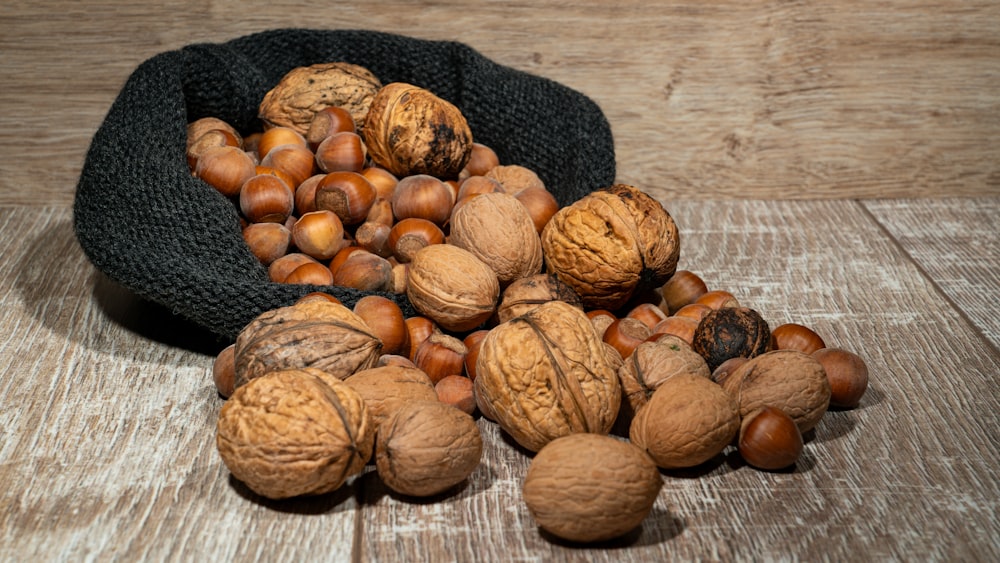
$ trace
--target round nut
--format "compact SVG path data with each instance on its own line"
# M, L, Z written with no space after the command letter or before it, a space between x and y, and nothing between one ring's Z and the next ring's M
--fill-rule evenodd
M573 204L562 208L552 216L542 233L542 247L547 269L573 288L579 294L585 308L616 310L623 306L637 290L662 285L675 271L680 249L678 230L672 218L657 200L631 186L620 184L588 194Z
M389 416L379 429L376 444L376 468L379 476L388 487L401 494L422 497L441 493L463 482L479 466L483 446L480 431L472 416L452 406L436 401L415 401L406 403Z
M500 291L498 280L493 270L469 251L450 244L433 244L420 249L411 260L406 283L406 294L414 308L446 330L460 332L471 330L482 324L494 313Z
M504 322L529 311L543 303L555 300L563 301L569 304L582 309L579 298L572 289L553 275L542 273L521 278L513 282L504 289L497 312L498 322Z
M373 99L364 124L363 135L370 157L374 163L401 178L406 176L424 174L444 179L457 177L469 159L472 146L472 133L465 118L457 107L427 90L411 84L396 82L383 86Z
M640 343L629 356L623 360L622 366L617 371L622 388L623 396L622 409L618 416L628 422L646 404L653 393L663 382L679 374L691 374L709 378L711 374L704 359L692 349L681 337L666 335L654 341Z
M829 405L831 394L830 385L822 365L813 357L794 350L775 350L753 358L737 368L722 383L723 388L738 402L740 414L743 418L761 407L772 406L783 411L794 419L801 433L805 433L816 425L825 413Z
M485 193L472 198L452 215L448 242L469 251L493 269L501 286L505 287L516 280L537 274L541 271L542 265L541 241L527 210L514 196L504 193Z
M524 448L535 452L555 438L577 432L608 433L614 423L621 401L618 378L607 359L607 354L590 321L581 310L561 301L551 301L491 329L481 344L476 369L476 398L482 412L494 420Z
M305 368L272 372L236 389L220 411L216 436L217 449L230 472L257 494L274 499L326 493L339 488L349 477L362 471L372 452L374 433L364 401L357 393L337 378L318 369Z
M342 379L356 372L373 366L381 354L382 344L360 317L343 305L324 300L310 300L299 304L267 311L250 322L238 335L235 342L235 387L238 388L246 383L271 371L296 368L313 367Z
M277 85L265 94L259 108L259 117L270 126L283 126L291 128L304 136L307 132L317 112L332 106L346 108L356 123L362 123L381 84L377 77L364 67L343 62L330 62L295 68L284 75Z
M645 452L628 442L607 436L583 433L557 438L540 450L531 462L523 486L523 498L532 516L542 529L560 538L578 542L595 542L618 537L637 527L651 511L662 485L663 480L655 464Z
M376 429L391 415L403 405L415 401L434 401L437 397L434 385L426 373L419 369L402 365L386 365L362 370L343 380L364 399L373 424Z
M726 360L739 356L751 358L767 352L770 342L770 332L767 323L756 310L744 307L726 307L711 311L702 318L694 332L692 342L693 349L703 356L713 371Z
M654 392L646 405L635 416L630 427L629 435L632 442L649 453L660 468L682 468L696 466L709 460L720 453L736 436L740 426L740 418L736 401L719 386L703 375L679 374L662 383Z

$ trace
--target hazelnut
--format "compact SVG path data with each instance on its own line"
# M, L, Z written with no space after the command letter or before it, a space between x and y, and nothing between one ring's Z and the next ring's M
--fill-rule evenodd
M291 232L282 223L251 223L242 230L244 240L252 252L265 267L271 264L286 254L291 238Z
M438 178L425 174L418 174L405 177L399 180L390 200L394 216L399 220L410 218L418 218L427 220L439 226L444 225L449 219L454 201L454 195L450 187Z
M294 224L291 230L292 241L299 251L318 260L329 260L341 250L345 243L343 226L338 216L330 211L320 210L303 214Z
M678 270L665 283L660 290L669 314L674 314L682 307L692 303L708 291L706 283L696 274L687 270Z
M794 420L781 410L770 406L765 406L744 417L742 422L738 440L738 452L747 463L756 468L766 470L779 470L793 465L800 456L804 447L803 438Z
M668 317L658 306L651 303L640 303L626 313L626 317L633 318L640 321L644 324L651 330L655 328L655 326Z
M305 134L305 138L310 148L315 151L320 144L327 138L337 133L346 132L356 133L356 125L352 116L346 109L336 106L329 106L318 111L313 115Z
M270 281L283 284L290 273L300 266L308 262L314 263L318 263L317 260L305 254L296 252L283 255L271 262L268 268L268 273Z
M519 192L514 196L527 210L539 235L541 234L551 217L557 212L560 207L558 202L550 191L539 188L528 188Z
M213 380L219 394L224 398L228 398L233 393L235 385L235 346L232 343L223 349L217 356L213 364Z
M353 132L340 132L332 135L323 140L315 150L315 158L317 166L324 172L344 171L361 172L366 162L367 150L360 136Z
M187 124L186 129L186 138L188 147L195 143L204 135L210 132L219 131L239 140L240 142L232 146L242 146L242 139L239 132L230 123L216 117L207 116L195 120Z
M194 171L194 175L227 197L236 196L245 182L256 174L256 164L252 158L240 148L229 146L220 146L206 149L199 158Z
M315 199L316 189L325 176L325 174L316 174L308 178L299 184L295 189L295 211L301 215L309 212L316 211Z
M810 328L796 323L786 323L779 326L772 330L771 337L774 344L773 349L791 349L810 354L826 346L822 338Z
M474 391L474 384L469 378L462 375L448 375L439 380L435 385L438 400L443 403L454 407L470 415L474 413L476 406Z
M672 316L685 317L691 318L699 322L713 309L704 304L696 303L692 303L682 307L675 312L674 312Z
M381 341L383 345L382 353L395 355L408 351L409 343L409 335L405 325L405 318L400 306L390 299L379 295L367 295L358 299L353 308L354 313L358 315Z
M239 202L241 211L246 219L252 223L269 222L284 223L294 210L294 196L291 188L276 176L268 175L255 175L247 180L242 187L239 194Z
M703 294L694 301L696 303L705 305L713 309L732 308L740 307L739 302L733 294L727 291L721 290L712 290Z
M393 193L399 181L397 177L390 172L382 168L375 166L370 166L363 169L361 173L376 188L377 198L390 201Z
M470 176L481 176L494 167L499 165L499 159L495 152L489 147L481 143L473 142L471 146L469 159L463 171Z
M614 320L605 330L603 337L603 341L609 344L616 349L622 358L628 357L635 350L637 346L650 337L651 331L647 325L641 321L637 319L629 317L623 317Z
M869 376L867 365L861 357L854 353L840 348L823 348L812 352L812 357L818 361L822 366L829 382L831 390L830 404L835 407L852 408L857 406L866 391L868 386Z
M690 344L693 343L694 335L700 321L691 318L673 315L666 318L655 326L652 331L653 336L665 334L679 337Z
M431 319L421 316L415 316L413 317L407 317L404 322L408 337L409 347L405 355L412 361L414 359L416 351L420 344L432 335L440 332L439 327Z
M267 154L261 158L260 165L274 168L283 172L292 178L293 183L291 187L295 188L304 181L316 173L315 154L307 146L300 144L285 144L272 148Z
M394 257L401 262L406 263L410 262L418 251L429 245L445 243L445 235L441 228L429 220L418 218L408 218L401 220L394 224L390 230L388 244L392 251Z
M463 341L453 336L442 333L436 333L430 335L417 346L413 358L414 364L428 375L435 384L448 375L457 375L463 373L464 363L468 350Z
M309 147L306 139L299 133L291 128L279 126L269 128L262 132L257 142L257 154L262 159L272 151L275 147L286 145L296 145L304 147Z
M617 318L612 312L602 309L595 309L593 310L587 311L586 315L591 321L597 334L602 340L609 326L617 320Z
M464 362L464 372L471 381L474 381L476 377L476 364L478 360L479 352L482 343L489 331L488 329L480 329L469 333L463 340L463 344L466 346L467 352Z
M320 263L316 262L314 263L305 263L297 267L284 278L284 283L302 285L315 285L319 286L332 285L334 282L333 276L327 267Z
M234 134L222 129L213 129L205 132L193 142L189 141L187 146L186 155L189 168L192 172L196 169L198 160L203 153L210 148L225 146L230 146L242 149L242 141L238 134Z
M333 275L333 284L365 291L388 291L392 278L392 267L386 259L365 250L360 250L350 254Z
M355 226L364 221L376 198L375 188L366 178L357 172L345 171L329 172L318 184L315 191L315 207L319 210L327 210L335 212L345 226Z
M487 193L505 193L502 185L495 180L482 176L470 176L462 181L459 186L459 189L455 197L456 201L474 195L479 195Z

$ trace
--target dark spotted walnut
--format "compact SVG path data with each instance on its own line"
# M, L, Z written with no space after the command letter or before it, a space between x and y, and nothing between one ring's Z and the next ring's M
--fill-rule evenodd
M703 357L712 371L728 359L736 357L752 358L767 352L770 341L770 331L767 323L756 310L745 307L725 307L710 312L702 319L695 330L692 342L693 349Z

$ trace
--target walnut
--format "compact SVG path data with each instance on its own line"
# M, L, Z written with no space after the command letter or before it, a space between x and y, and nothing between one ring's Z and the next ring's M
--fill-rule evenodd
M351 476L361 472L372 453L374 432L364 401L358 394L337 378L318 369L304 368L271 372L237 389L221 409L217 426L216 444L223 461L234 477L258 494L273 499L326 493L337 489Z
M503 187L503 191L510 195L515 195L529 188L535 188L546 189L544 183L534 171L526 167L514 164L508 165L499 165L492 168L484 174L485 177L496 181Z
M375 428L379 427L388 417L406 403L416 401L434 401L437 397L435 387L429 376L418 368L399 365L388 365L360 371L344 380L347 385L353 389L364 399Z
M282 126L291 128L304 135L308 130L315 114L326 107L341 107L349 112L357 125L361 126L372 102L381 85L379 79L364 67L343 62L330 62L295 68L288 72L275 87L265 94L258 111L259 116L269 127Z
M471 131L465 118L457 107L428 90L410 84L395 82L382 87L372 101L364 123L363 136L370 158L379 166L388 170L400 178L418 174L425 174L444 179L456 178L470 158L473 140Z
M398 493L414 496L429 496L443 492L465 480L479 466L483 446L480 431L472 416L450 405L437 401L414 401L403 405L387 418L379 430L376 446L376 468L379 476L387 486Z
M619 309L638 291L661 286L675 271L680 249L678 229L672 218L658 201L632 186L619 184L591 193L558 211L549 221L542 233L542 246L547 269L577 291L586 309Z
M617 371L622 388L623 396L622 409L618 416L628 422L646 403L655 390L665 381L679 374L691 374L711 378L711 373L705 360L690 347L682 338L666 334L656 340L640 343L630 355L622 361L622 365Z
M696 466L719 454L736 436L740 426L740 418L736 401L717 384L704 376L691 374L678 374L662 383L653 393L646 405L638 411L630 426L629 437L632 442L646 451L661 468L682 468Z
M736 357L752 358L767 351L770 343L770 331L767 323L756 310L745 307L725 307L708 312L699 322L692 338L692 348L707 360L709 368L713 371L728 359Z
M406 282L406 294L414 308L446 330L460 332L474 329L492 316L495 310L500 290L496 274L492 269L469 251L450 244L433 244L420 249L410 262Z
M504 289L497 311L498 321L504 322L529 311L543 303L556 300L562 301L582 309L579 297L570 287L551 274L540 273L516 280Z
M491 329L482 342L476 366L475 390L478 404L487 406L483 410L524 448L535 452L555 438L577 432L607 434L615 421L621 398L617 376L609 363L603 342L598 338L591 322L581 310L561 301L551 301Z
M528 210L514 196L504 193L486 193L474 197L457 209L451 217L449 243L469 251L493 269L501 286L505 287L515 280L539 273L542 268L542 255L540 239Z
M732 372L723 382L723 387L737 402L741 417L745 416L759 408L770 406L782 410L792 418L802 433L812 429L824 415L829 405L831 389L822 365L812 356L793 350L774 350L751 359Z
M293 368L315 367L342 379L360 370L374 366L381 354L382 344L360 317L343 305L326 300L307 300L295 305L267 311L250 322L238 335L235 344L235 386L238 387L270 371Z
M541 528L558 537L577 542L595 542L618 537L637 527L650 512L664 482L653 460L639 448L625 441L607 436L583 433L570 435L553 440L540 450L532 461L523 484L523 498L531 514Z

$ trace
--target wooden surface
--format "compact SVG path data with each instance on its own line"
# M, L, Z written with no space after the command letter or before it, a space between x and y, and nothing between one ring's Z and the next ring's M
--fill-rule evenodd
M999 325L1000 251L1000 6L995 2L571 2L370 2L322 6L297 1L263 4L175 1L149 5L48 0L0 8L0 257L0 560L431 560L480 561L901 560L988 561L1000 559ZM85 150L121 84L139 62L163 50L288 26L375 29L466 42L499 62L558 80L591 96L603 107L615 132L620 180L634 183L658 197L677 220L683 237L681 264L760 311L772 325L793 321L814 327L830 343L857 351L868 361L873 381L860 409L829 412L808 441L804 457L792 472L766 473L744 466L732 452L690 472L664 472L665 486L643 527L618 541L583 548L540 533L520 498L520 484L530 460L489 422L479 421L487 445L482 464L465 486L446 496L419 503L388 493L371 468L340 491L322 497L281 502L263 501L229 476L214 447L214 425L221 403L209 375L219 343L156 305L140 301L93 269L74 241L70 205Z

